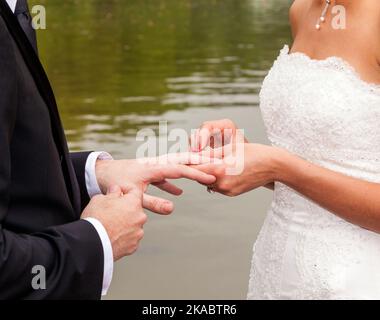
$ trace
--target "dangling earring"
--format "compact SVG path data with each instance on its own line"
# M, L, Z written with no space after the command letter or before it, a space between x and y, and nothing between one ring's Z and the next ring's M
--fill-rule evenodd
M319 19L318 20L316 26L315 26L317 30L320 30L321 28L321 23L324 23L326 21L326 17L328 10L329 7L331 3L331 0L326 0L326 4Z

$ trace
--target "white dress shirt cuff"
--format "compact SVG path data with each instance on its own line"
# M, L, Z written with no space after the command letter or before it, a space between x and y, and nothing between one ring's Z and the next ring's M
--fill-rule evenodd
M87 191L90 198L94 196L102 193L98 184L96 174L95 167L97 159L98 160L113 160L112 156L109 153L105 152L94 152L90 153L87 159L85 167L85 179Z
M101 240L103 248L104 260L104 269L103 278L102 295L106 295L110 286L112 280L113 272L113 251L110 239L104 227L100 221L94 218L88 218L84 220L86 220L92 224L97 231ZM111 160L113 159L111 155L105 152L93 152L88 155L85 167L85 179L87 191L91 199L94 195L101 194L101 191L97 181L95 167L97 160Z
M113 273L113 251L111 243L108 235L104 227L100 221L94 218L89 217L84 219L93 225L97 232L101 240L103 248L104 260L104 268L103 279L102 292L102 296L106 295L111 284Z

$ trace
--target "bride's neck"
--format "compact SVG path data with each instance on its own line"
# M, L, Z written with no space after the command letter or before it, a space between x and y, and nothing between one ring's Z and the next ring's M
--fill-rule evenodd
M347 8L352 7L358 5L359 5L361 4L359 3L364 1L346 0L331 0L331 5L342 5L346 7ZM314 0L315 3L320 5L324 5L326 4L326 0Z

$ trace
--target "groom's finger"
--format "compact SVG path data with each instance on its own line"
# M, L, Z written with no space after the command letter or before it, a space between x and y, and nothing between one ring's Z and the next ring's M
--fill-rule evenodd
M207 156L207 154L188 152L184 152L182 153L172 153L161 156L158 158L156 158L156 162L160 162L158 163L162 165L168 164L177 165L194 165L210 163L214 160ZM154 160L153 157L152 160Z
M144 194L143 197L143 207L146 209L158 214L164 215L168 215L172 213L174 209L174 204L170 201L157 197L146 194Z
M213 176L200 171L190 167L186 165L166 165L168 166L163 166L160 168L160 172L163 176L164 179L176 179L185 178L196 181L200 183L211 184L215 182L216 178Z
M165 180L164 181L156 183L153 183L153 185L160 189L173 195L180 196L183 192L184 191L173 184Z

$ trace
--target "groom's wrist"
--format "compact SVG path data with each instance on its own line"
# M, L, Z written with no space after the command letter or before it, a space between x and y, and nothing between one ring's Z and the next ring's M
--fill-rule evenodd
M100 188L96 171L96 163L99 159L100 160L112 159L112 157L109 153L102 151L98 152L92 152L88 155L85 166L85 181L87 192L90 198L91 198L96 195L102 193L102 191Z
M95 169L97 182L102 193L106 195L108 187L107 180L107 171L108 173L110 167L115 160L111 159L98 159L95 164Z

